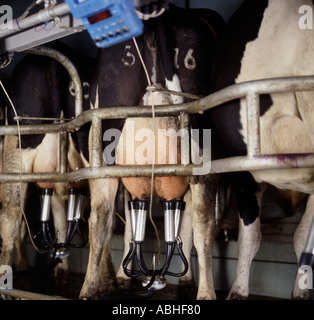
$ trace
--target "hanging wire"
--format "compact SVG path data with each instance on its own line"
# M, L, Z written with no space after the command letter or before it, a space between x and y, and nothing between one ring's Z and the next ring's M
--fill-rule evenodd
M137 43L136 39L133 36L133 41L134 43L139 57L147 78L148 86L147 90L152 93L151 94L151 99L152 115L153 135L154 139L153 140L152 170L151 179L150 201L149 210L149 217L155 231L158 247L158 264L160 264L161 250L161 248L159 232L156 225L153 220L152 213L153 192L154 186L154 181L155 159L155 155L156 157L155 150L155 111L154 98L153 89L150 77L149 76L148 71Z
M51 247L46 250L42 251L38 248L34 242L32 237L30 228L22 203L22 201L20 201L20 209L24 218L28 232L30 240L33 246L38 253L43 254L49 252L55 244L55 239L51 246ZM20 123L18 119L17 121L18 137L18 141L20 160L20 173L19 171L21 181L20 182L19 186L20 196L21 198L22 192L22 153L21 138ZM14 113L15 117L19 118L18 117L16 109L2 82L0 79L0 85Z

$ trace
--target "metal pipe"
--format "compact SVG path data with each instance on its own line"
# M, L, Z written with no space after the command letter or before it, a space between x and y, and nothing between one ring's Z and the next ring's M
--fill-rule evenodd
M47 188L42 190L42 194L41 209L41 222L45 222L49 221L50 216L51 204L51 198L53 193L53 189L49 189Z
M314 219L313 217L312 221L308 234L304 249L300 257L299 263L299 267L306 266L308 266L312 268L313 270L314 266Z
M155 113L156 117L171 116L177 116L184 112L190 114L201 113L226 102L244 97L251 92L255 92L256 94L279 93L294 91L307 91L314 90L314 76L305 76L303 77L279 78L251 81L233 85L212 94L197 101L183 104L171 105L155 106ZM69 122L56 124L20 126L20 130L21 134L35 134L52 133L62 131L67 131L69 132L77 130L86 123L92 121L93 117L104 119L119 119L135 117L151 117L151 107L146 106L117 106L115 107L103 108L84 111L81 115ZM10 126L4 126L0 127L0 135L18 134L17 126Z
M305 245L304 252L314 255L314 219L313 217L312 221L308 234L307 240Z
M75 217L75 212L76 204L77 194L78 192L76 188L71 188L69 191L68 205L67 212L67 221L69 222L73 222Z
M291 91L314 90L314 77L296 77L292 78L283 78L260 80L234 85L213 94L198 101L181 105L161 106L155 107L156 116L165 116L174 115L182 112L193 113L209 109L230 100L236 99L245 96L250 92L254 91L259 94ZM271 169L278 169L305 168L314 167L314 154L300 154L298 155L269 155L251 158L244 157L236 157L211 161L211 173L217 173L235 171L247 171ZM62 175L55 173L46 173L42 174L28 173L20 175L19 173L4 173L0 174L0 181L9 182L30 181L28 182L45 181L70 181L86 179L112 177L123 177L127 176L140 177L151 175L151 166L123 166L114 167L84 168L71 173L67 172ZM96 109L83 112L80 116L67 123L44 125L20 126L20 130L21 134L42 133L78 130L84 124L93 120L93 118L112 119L140 116L151 116L151 107L114 107L110 108ZM202 166L186 165L173 165L161 166L155 165L155 172L156 176L190 176L193 174L192 169L197 168ZM0 129L0 134L18 134L17 126L2 126Z
M110 166L93 168L93 167L82 168L72 172L67 172L63 174L55 173L22 173L0 173L0 182L44 182L48 181L55 182L62 182L77 181L87 179L119 177L144 177L151 176L151 165L146 166ZM274 156L264 156L248 159L246 156L215 160L211 161L211 169L209 173L217 173L262 170L275 169L314 168L314 154L308 155L298 155ZM154 171L155 176L192 176L194 168L201 168L200 165L191 165L156 165Z
M67 172L67 168L68 160L67 162L68 148L68 133L66 132L60 132L59 137L59 169L58 171L62 174L66 172Z
M136 228L134 238L134 240L136 244L141 243L143 243L145 236L146 220L148 207L148 203L145 201L138 200L137 203L137 209Z
M247 113L247 134L248 138L247 145L247 154L250 159L259 155L261 150L260 145L260 106L259 95L254 92L251 92L246 95Z
M86 200L86 196L83 194L78 194L76 204L75 211L75 215L74 219L77 221L83 218L85 206Z
M175 238L178 238L180 234L182 218L183 211L184 213L186 203L183 201L177 201L179 200L175 201L174 221L175 231Z
M163 201L164 218L164 222L165 242L167 243L174 243L175 241L175 235L174 216L175 205L174 201L165 201L164 203Z
M254 92L259 95L267 94L302 91L309 91L314 90L314 76L300 76L298 77L292 77L276 78L257 80L234 84L196 101L184 104L186 107L185 111L188 113L201 113L224 103L244 97L250 92Z
M128 203L128 206L130 213L131 224L132 238L134 241L135 236L137 216L136 201L132 200L131 199Z
M45 23L57 17L70 13L70 9L66 3L62 3L62 4L50 7L46 9L41 10L37 13L26 18L21 20L19 18L12 20L0 25L0 39L7 36L21 31L35 26L39 24Z
M37 55L46 56L56 60L66 69L70 76L74 84L75 94L75 113L76 117L83 112L83 91L81 82L80 77L76 68L74 64L65 55L58 51L52 48L43 46L41 46L31 49L25 50L25 53Z
M181 144L181 164L186 164L190 163L191 155L190 150L191 152L191 143L190 138L188 142L189 143L183 143L182 139L180 140ZM181 112L180 115L180 129L186 130L190 135L190 115L185 112Z
M71 300L65 298L56 296L52 296L41 294L25 291L18 290L14 289L4 289L0 288L0 295L4 295L22 299L29 300Z
M102 164L102 122L100 118L94 117L93 116L91 132L92 130L92 136L91 140L92 142L91 151L92 155L91 160L91 165L94 167L100 167Z

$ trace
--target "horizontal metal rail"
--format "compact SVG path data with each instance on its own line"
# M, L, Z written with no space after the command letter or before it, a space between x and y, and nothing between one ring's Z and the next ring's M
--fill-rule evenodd
M10 296L11 297L19 299L30 300L71 300L61 297L57 296L53 296L36 293L25 291L13 289L1 289L0 287L0 295Z
M136 165L132 166L114 166L92 167L83 168L78 170L61 174L57 173L22 173L4 173L0 174L0 181L5 182L43 182L50 181L57 182L78 181L86 179L109 178L115 177L119 178L126 177L147 177L151 176L152 170L152 166L148 165ZM314 167L314 154L307 155L291 155L291 159L288 155L282 155L283 159L278 159L277 155L269 156L264 156L253 158L249 158L245 156L235 157L224 159L212 160L211 165L210 174L218 173L246 171L273 169L282 169L305 168ZM157 176L193 176L193 170L201 168L201 166L191 164L185 165L176 164L172 165L155 165L153 173Z
M30 16L24 19L18 20L20 19L15 19L8 22L0 25L0 39L7 36L35 26L39 24L45 23L57 17L70 13L70 9L66 3L62 3L62 4L54 6L41 10L37 13Z
M314 167L314 154L288 155L260 155L259 100L259 95L266 94L314 90L314 76L300 76L302 77L279 78L251 81L233 85L193 102L182 104L155 107L155 117L172 116L201 113L230 101L241 98L246 98L248 114L248 152L247 156L216 160L212 160L210 173L218 173L236 171L271 169L304 168ZM20 134L36 134L73 132L88 122L92 122L92 152L91 167L80 169L73 172L65 172L61 174L57 172L49 173L0 173L0 181L7 182L27 181L32 182L53 181L53 182L100 178L134 176L132 177L151 176L152 166L113 166L101 167L102 157L101 120L137 117L152 117L151 106L118 106L109 108L102 108L85 111L71 121L63 123L39 125L20 125ZM188 164L190 165L156 165L154 171L156 176L192 176L194 167L199 169L199 165ZM7 135L18 134L18 126L0 126L0 135Z
M260 80L245 82L233 85L193 102L182 104L155 106L155 113L156 117L171 116L176 116L183 112L190 114L202 113L208 110L230 101L237 99L246 97L249 93L254 93L258 95L289 92L304 91L310 91L314 90L314 76L300 76L302 77L279 78ZM152 110L150 106L118 106L114 107L96 109L85 111L74 119L69 122L56 124L28 125L19 126L21 134L41 134L48 133L71 132L78 130L80 127L89 122L95 117L102 119L119 119L137 117L152 117ZM0 135L18 134L18 128L14 125L0 127Z

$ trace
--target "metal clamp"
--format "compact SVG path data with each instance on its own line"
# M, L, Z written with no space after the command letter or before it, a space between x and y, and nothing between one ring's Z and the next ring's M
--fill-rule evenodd
M131 215L132 239L130 242L129 252L123 261L123 268L126 275L133 278L143 275L146 277L143 282L143 286L146 288L153 288L157 290L161 289L165 287L165 281L164 276L168 275L176 277L182 277L188 270L188 263L182 249L183 244L179 234L181 223L181 216L185 207L185 202L181 201L167 201L163 202L165 230L165 241L167 244L167 249L166 260L161 269L156 270L156 264L153 257L153 269L149 270L146 266L142 254L141 249L145 236L146 216L148 207L148 203L145 201L137 201L129 201L129 207ZM176 246L177 248L181 259L184 265L184 269L182 272L176 273L168 271L174 253ZM128 269L128 266L135 257L139 270L132 270Z

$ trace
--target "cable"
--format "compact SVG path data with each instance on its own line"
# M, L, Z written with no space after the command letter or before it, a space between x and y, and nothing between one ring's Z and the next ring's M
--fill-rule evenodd
M135 38L133 36L133 41L135 45L136 49L142 65L147 78L148 86L147 90L152 93L151 94L151 98L152 115L153 135L154 139L153 140L152 173L151 178L150 202L149 211L149 217L155 231L158 247L158 264L160 264L161 248L159 232L156 225L153 220L152 215L152 205L153 197L154 181L155 159L156 154L155 137L155 114L154 95L153 93L151 80L149 76L148 71L140 51L137 42Z
M33 239L28 221L22 205L22 201L20 199L20 209L24 218L28 232L30 240L33 246L38 253L42 254L46 253L50 251L54 244L54 242L52 246L52 247L46 250L42 251L36 246L33 240ZM22 180L22 153L21 138L20 123L18 119L17 122L18 136L18 140L20 159L20 176ZM1 80L0 81L0 85L2 89L5 94L8 101L14 113L15 117L19 118L18 117L16 109L3 84ZM20 193L20 198L22 194L22 182L21 180L19 185Z

